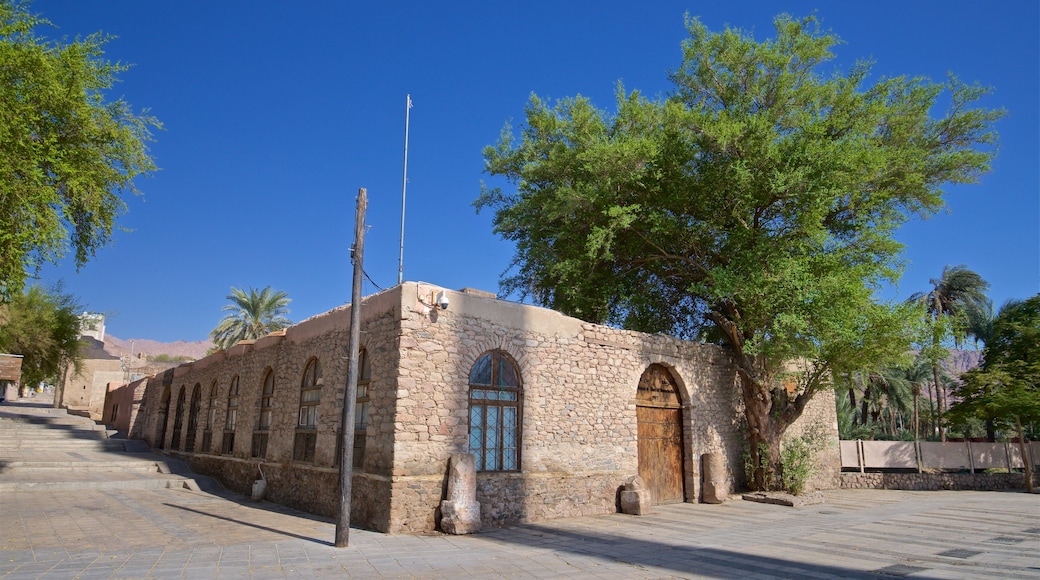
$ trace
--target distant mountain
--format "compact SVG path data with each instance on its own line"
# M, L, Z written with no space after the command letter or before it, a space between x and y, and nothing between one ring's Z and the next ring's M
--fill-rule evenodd
M951 349L948 356L942 363L944 368L953 376L959 378L961 374L979 366L981 362L981 351Z
M214 346L209 340L192 342L180 341L165 343L148 339L133 339L133 355L144 355L150 357L165 355L173 359L184 357L190 360L197 360L206 356L206 352ZM104 351L117 356L131 353L130 339L122 339L106 333Z

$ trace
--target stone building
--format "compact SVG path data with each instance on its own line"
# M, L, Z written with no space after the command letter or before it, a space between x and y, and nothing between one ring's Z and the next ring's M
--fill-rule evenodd
M408 282L364 299L361 310L361 356L354 433L352 524L389 533L413 533L437 530L439 502L444 498L449 457L462 452L475 454L482 523L489 525L616 512L619 489L629 475L643 475L655 503L700 501L700 456L709 452L723 455L730 489L741 485L743 434L741 405L733 362L722 348L591 324L546 309L499 300L490 294L472 290L450 291L425 283ZM311 318L286 330L144 379L123 394L130 434L188 460L196 471L216 476L230 487L246 494L263 472L269 500L320 514L335 514L338 492L337 441L346 381L350 305ZM837 487L840 468L833 395L825 391L810 405L800 425L819 424L828 436L828 447L820 453L814 487Z
M105 351L103 339L99 339L88 333L84 333L81 339L81 354L82 358L78 371L70 371L63 394L61 404L70 411L97 419L102 419L102 409L105 402L107 389L110 383L120 384L126 381L126 375L120 357Z

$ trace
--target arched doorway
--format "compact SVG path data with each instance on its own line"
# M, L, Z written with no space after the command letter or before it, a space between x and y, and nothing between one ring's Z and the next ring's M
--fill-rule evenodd
M167 421L171 396L171 390L167 385L164 389L159 408L156 429L156 439L154 446L159 449L165 448L165 436L167 425Z
M172 451L180 449L180 444L183 427L183 423L186 399L186 394L185 387L182 386L179 392L176 405L172 439L171 446Z
M652 504L678 503L684 501L682 422L682 411L678 386L668 369L658 364L653 364L641 375L637 395L638 454L638 470L651 494Z
M190 404L186 438L185 439L185 451L190 452L194 452L200 412L201 408L201 385L197 382L193 389Z

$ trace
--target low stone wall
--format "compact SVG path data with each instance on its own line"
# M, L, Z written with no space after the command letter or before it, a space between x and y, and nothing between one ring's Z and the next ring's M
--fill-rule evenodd
M339 498L338 469L276 463L263 463L262 468L267 484L266 499L279 504L322 516L333 517L337 515ZM383 478L362 473L358 473L353 476L350 524L363 528L383 532L390 532L388 506L384 499L390 495L390 483ZM196 455L172 452L170 454L185 459L196 472L217 478L229 489L247 496L251 494L253 482L260 478L256 461L223 456L200 454Z
M841 489L890 489L924 491L947 490L969 490L990 491L1024 489L1024 474L1019 473L858 473L847 472L841 474Z
M624 472L553 473L477 473L476 499L481 505L481 522L483 526L498 526L516 523L612 513L616 513L618 492L624 480ZM387 532L392 533L428 533L436 528L439 505L444 496L447 476L395 476L393 484L394 511Z

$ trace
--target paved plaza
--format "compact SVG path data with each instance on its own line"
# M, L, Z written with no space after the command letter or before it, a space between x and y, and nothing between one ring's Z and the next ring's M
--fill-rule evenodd
M937 578L1040 578L1040 496L1005 492L934 492L839 490L825 492L826 503L796 508L733 499L721 505L679 504L656 507L653 514L638 517L619 514L559 520L491 529L469 536L391 536L352 528L349 548L334 548L334 523L265 502L255 502L227 492L184 489L100 489L80 491L0 491L0 578L390 578Z

